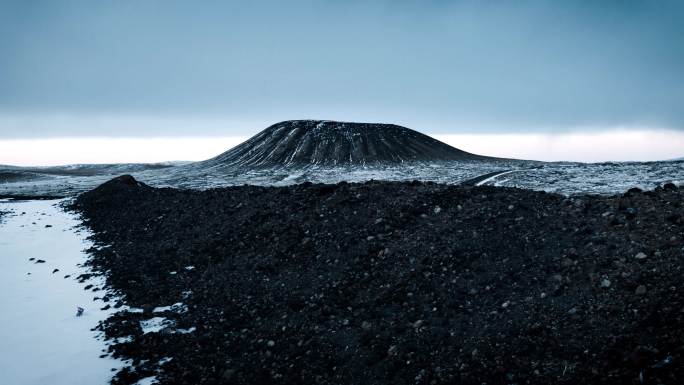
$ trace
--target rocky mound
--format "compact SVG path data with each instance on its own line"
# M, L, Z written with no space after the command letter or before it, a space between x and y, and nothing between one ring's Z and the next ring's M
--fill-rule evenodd
M450 186L428 183L375 182L362 184L300 185L279 188L247 186L201 191L142 188L121 181L79 197L73 206L83 214L98 244L110 244L109 248L92 249L91 267L107 274L108 285L124 294L128 304L145 309L143 313L119 312L101 326L109 338L133 336L130 341L120 340L109 349L113 355L133 359L133 367L117 373L114 384L133 384L140 378L156 374L160 384L507 384L646 383L679 384L684 376L684 241L684 191L671 184L650 193L633 190L625 195L572 197L508 188ZM157 317L168 319L162 331L143 334L140 322ZM179 302L185 305L153 314L152 308Z
M152 188L144 183L137 181L131 174L124 174L108 181L88 192L83 194L90 197L107 198L111 195L115 195L135 191L144 191Z
M94 189L81 194L81 199L87 199L93 205L104 204L120 196L129 196L142 194L153 188L143 183L138 181L131 175L125 174L110 180L106 182Z
M210 165L218 164L223 165L249 167L277 167L319 165L332 166L379 164L392 164L415 161L430 162L456 160L473 160L486 158L459 150L428 136L407 128L390 124L356 123L308 120L293 120L274 124L238 146L206 162Z

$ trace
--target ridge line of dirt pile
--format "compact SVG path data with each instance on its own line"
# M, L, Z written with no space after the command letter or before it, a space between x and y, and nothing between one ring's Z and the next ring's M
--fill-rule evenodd
M133 368L118 372L113 383L128 384L154 374L161 384L508 384L645 383L680 384L684 376L684 242L684 190L670 184L649 193L636 190L614 197L586 196L567 198L559 195L509 188L451 186L416 182L371 182L362 184L302 185L283 187L242 186L203 191L152 188L124 176L80 196L73 205L93 231L96 244L112 246L92 251L91 266L107 275L108 286L121 291L129 305L143 307L145 313L119 312L101 325L108 338L133 336L131 341L115 343L110 349L114 355L133 359ZM164 316L169 322L160 331L143 334L139 321ZM177 309L152 314L153 307L182 303Z

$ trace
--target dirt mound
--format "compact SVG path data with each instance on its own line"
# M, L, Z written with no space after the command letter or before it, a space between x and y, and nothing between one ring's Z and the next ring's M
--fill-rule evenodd
M130 384L142 377L157 374L160 384L473 384L680 383L684 375L684 242L684 191L672 185L649 192L635 190L613 197L586 196L572 197L508 188L450 186L428 183L373 182L364 184L300 185L279 188L246 186L204 191L132 188L121 183L113 184L118 193L93 192L80 196L73 207L82 212L97 241L112 247L92 251L92 267L107 274L108 285L122 292L130 304L145 309L182 302L188 310L116 314L101 326L109 338L133 336L132 341L113 344L112 354L133 359L133 368L118 372L114 383ZM157 316L163 316L170 322L159 332L144 334L139 322Z

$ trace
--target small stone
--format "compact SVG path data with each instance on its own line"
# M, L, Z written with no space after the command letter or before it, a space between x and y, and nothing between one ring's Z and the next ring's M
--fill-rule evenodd
M635 293L637 295L642 295L646 294L647 291L646 286L642 285L640 285L636 288Z
M568 311L569 312L567 313L572 315L577 313L577 309L574 307L572 308Z
M607 288L611 286L611 281L607 279L603 279L600 284L602 288Z
M510 301L505 301L501 306L502 308L506 308L510 305Z
M645 253L641 252L639 252L639 253L635 255L635 258L639 260L642 260L647 258L647 255Z
M375 239L375 237L373 236L369 236L365 239L368 241L371 241Z
M362 329L367 331L371 329L372 328L372 324L371 323L367 321L363 321L361 325L361 327Z
M225 381L229 381L233 378L235 374L235 370L233 369L227 369L223 371L222 375L222 379Z
M441 211L441 207L437 206L433 209L433 211L435 214L439 214Z
M275 342L276 341L270 340L267 342L267 346L271 347L275 346Z
M575 261L569 258L563 258L561 262L561 265L564 267L569 267L574 265Z
M389 356L393 356L397 354L398 352L398 347L395 345L391 345L388 350L387 353Z
M513 210L514 209L514 205L509 205L508 208L508 210Z

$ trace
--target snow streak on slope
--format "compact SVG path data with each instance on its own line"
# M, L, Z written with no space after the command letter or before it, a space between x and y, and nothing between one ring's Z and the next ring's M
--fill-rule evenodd
M390 124L352 123L331 121L296 120L277 123L267 128L245 142L226 152L204 163L208 166L212 165L250 167L281 167L314 165L327 166L365 165L386 163L395 164L416 161L439 161L484 159L486 158L459 150L428 136L407 128Z

